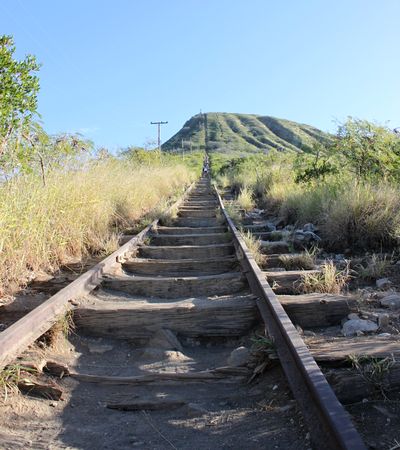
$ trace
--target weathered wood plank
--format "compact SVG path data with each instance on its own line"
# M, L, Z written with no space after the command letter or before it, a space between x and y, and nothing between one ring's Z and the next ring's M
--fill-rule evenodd
M211 258L229 256L234 254L234 248L232 244L228 243L224 244L220 244L196 246L141 246L139 249L139 256L141 257L153 259L207 259Z
M292 294L301 293L301 281L304 275L313 275L321 272L317 270L297 270L293 271L269 272L267 271L263 272L268 282L276 294Z
M312 338L306 342L314 358L318 361L323 362L344 361L351 355L363 356L380 357L400 356L400 339L394 336L389 338L373 335L371 336L334 338L330 339L318 338Z
M242 367L232 367L229 366L196 372L177 373L175 372L162 372L144 375L125 377L103 376L75 373L71 372L70 376L80 381L94 383L98 383L118 385L138 385L165 382L192 382L196 383L201 382L222 380L225 382L230 378L242 378L248 376L250 372L248 368Z
M194 274L198 275L215 274L236 270L238 266L238 262L235 256L227 256L229 257L214 258L199 260L188 259L180 260L148 259L136 258L125 262L121 265L125 271L137 274L148 275L152 274L173 276L182 275L189 275Z
M186 218L212 218L216 217L216 210L204 209L194 209L180 208L178 214L179 217Z
M233 239L229 233L225 232L226 233L204 234L192 234L184 235L180 234L176 235L158 235L154 233L151 234L151 245L160 246L167 246L190 245L204 245L221 244L226 243L231 241Z
M221 221L220 223L216 218L199 218L181 217L176 219L175 219L173 223L174 226L195 227L216 227L221 225Z
M150 339L159 328L168 328L178 335L190 337L207 336L239 336L244 334L259 321L259 317L255 297L250 294L211 298L197 298L184 300L176 302L150 302L145 300L139 301L126 299L122 302L114 301L109 296L106 301L98 301L94 295L89 296L86 304L82 304L75 310L74 319L77 329L86 334L97 336L107 336L119 339L129 339L141 341Z
M196 234L206 234L223 233L227 231L226 226L208 227L171 227L157 226L155 232L159 235L163 235Z
M324 327L339 324L343 318L351 312L351 308L356 308L356 298L342 295L323 294L315 293L311 294L295 295L277 295L278 299L293 322L303 328Z
M227 272L229 273L211 275L197 276L166 277L156 276L138 276L125 274L119 275L115 274L111 277L105 277L101 285L106 288L135 295L145 295L150 297L167 298L175 298L191 296L200 296L223 295L235 293L240 291L246 288L245 278L241 272Z

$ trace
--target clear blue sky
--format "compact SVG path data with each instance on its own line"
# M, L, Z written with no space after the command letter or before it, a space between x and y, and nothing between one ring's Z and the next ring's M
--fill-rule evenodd
M81 131L100 145L114 149L120 146L141 145L149 138L155 138L156 129L148 123L153 120L169 120L163 130L164 141L178 130L189 117L199 112L223 111L271 115L307 123L325 130L335 130L334 119L344 120L348 115L388 123L393 127L400 125L400 0L112 0L0 0L0 33L14 35L19 55L34 53L43 65L40 73L41 85L39 108L46 130L52 133L63 131Z

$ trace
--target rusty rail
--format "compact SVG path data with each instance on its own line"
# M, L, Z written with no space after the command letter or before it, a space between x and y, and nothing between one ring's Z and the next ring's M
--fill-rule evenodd
M135 247L143 241L151 229L158 224L158 218L139 233L102 261L94 266L71 283L51 297L13 324L0 333L0 371L21 353L38 338L51 328L61 315L66 313L69 309L73 309L73 305L69 302L74 298L85 295L91 291L101 283L103 274L113 268L118 262L122 258ZM168 208L167 212L179 206L179 205L192 189L195 183L192 183L181 197L181 198Z
M273 339L281 364L294 396L298 402L309 429L311 438L317 449L365 450L366 447L354 426L349 415L341 404L291 321L259 268L240 233L235 226L228 214L216 187L214 186L221 210L232 234L236 252L252 291L257 297L257 304L264 322L268 335Z

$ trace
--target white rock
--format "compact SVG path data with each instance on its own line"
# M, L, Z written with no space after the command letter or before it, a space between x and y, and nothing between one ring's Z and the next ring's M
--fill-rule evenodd
M358 314L354 313L349 313L351 314L347 314L349 315L347 316L349 320L355 320L359 319L359 318Z
M380 301L381 305L390 308L391 310L395 310L400 309L400 294L396 293L392 293L383 297Z
M303 226L303 231L315 232L316 231L316 227L311 223L308 223Z
M388 278L382 278L377 280L376 281L376 285L378 289L385 289L390 287L392 283L391 282Z
M250 352L248 348L243 346L242 346L233 350L227 360L228 365L236 367L243 366L247 364L250 357Z
M344 323L342 330L342 334L345 336L351 336L356 335L360 332L374 332L378 329L378 325L376 323L369 320L357 319L352 319Z

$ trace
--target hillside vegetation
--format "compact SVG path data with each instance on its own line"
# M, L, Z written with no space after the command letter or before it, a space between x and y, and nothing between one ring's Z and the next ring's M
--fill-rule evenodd
M297 153L272 151L267 155L261 154L244 157L229 157L218 154L211 155L213 174L221 186L230 186L238 195L244 209L254 201L287 224L295 224L302 225L311 222L318 226L326 248L339 251L372 249L378 251L385 249L396 250L400 243L400 137L387 127L351 118L339 127L337 133L329 144L318 144L308 153Z
M232 154L267 153L272 150L297 152L310 150L314 144L330 142L331 136L311 126L273 117L250 114L216 113L202 113L194 116L187 121L180 131L163 144L162 148L165 152L182 149L186 150L195 149Z
M38 65L32 55L20 62L14 59L15 48L11 36L2 36L0 40L0 296L11 293L35 277L38 271L55 271L62 263L89 255L105 255L117 248L119 235L127 226L139 228L161 214L166 208L168 203L182 193L185 187L199 175L204 153L192 153L183 157L132 148L125 149L115 156L103 149L96 151L91 143L78 135L65 134L53 136L46 133L37 121L37 94L39 90Z

